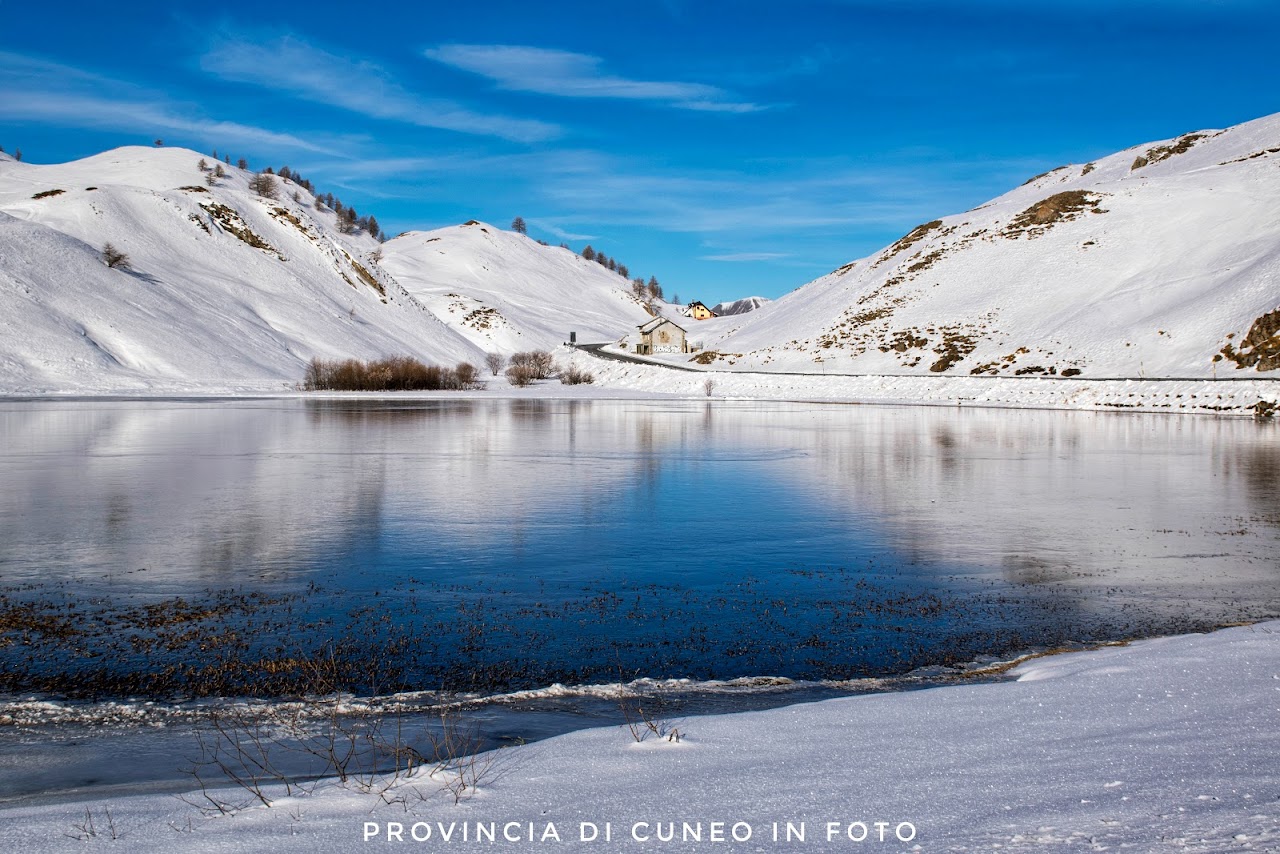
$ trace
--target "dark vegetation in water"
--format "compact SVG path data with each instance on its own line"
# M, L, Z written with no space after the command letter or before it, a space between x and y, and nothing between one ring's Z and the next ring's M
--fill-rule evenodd
M1154 617L1136 604L1114 604L1111 615L1084 614L1075 602L1034 583L973 586L950 591L842 570L793 570L766 579L746 578L699 589L651 585L514 593L498 579L483 588L412 580L362 595L310 585L306 591L278 594L211 591L192 597L118 601L83 593L70 585L32 586L0 593L0 692L38 692L78 699L143 697L166 700L218 696L288 697L309 694L320 667L337 689L366 696L416 690L496 693L563 684L607 683L634 677L713 679L768 675L811 680L896 676L926 665L957 665L985 655L1005 655L1072 642L1091 642L1211 628L1216 616Z

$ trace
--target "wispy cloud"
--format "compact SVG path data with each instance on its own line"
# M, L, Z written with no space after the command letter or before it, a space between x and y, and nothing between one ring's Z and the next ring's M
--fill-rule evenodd
M172 103L163 95L126 83L72 67L12 52L0 52L0 118L19 121L41 121L63 127L105 129L135 132L147 136L163 132L184 134L205 142L224 144L228 142L296 149L320 153L331 153L327 146L291 135L240 123L209 118L194 107Z
M738 253L700 256L699 260L719 262L758 262L775 260L790 257L790 253L758 252L742 252Z
M519 142L540 142L561 136L560 127L543 121L476 112L450 99L426 97L410 91L394 81L386 70L376 64L331 53L290 35L269 41L229 40L219 43L201 58L201 68L226 80L247 83L375 118L474 135L491 136Z
M617 99L655 102L682 109L738 113L755 112L768 107L741 100L721 88L702 83L632 79L607 73L603 68L603 59L592 55L529 46L449 44L427 49L424 53L429 59L488 78L502 89L565 97Z
M536 228L547 232L564 241L585 241L597 239L597 234L579 233L566 230L560 227L555 220L543 218L536 218L529 221Z

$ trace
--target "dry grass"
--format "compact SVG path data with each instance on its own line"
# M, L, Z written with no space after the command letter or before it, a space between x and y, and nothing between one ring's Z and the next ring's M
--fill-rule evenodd
M1074 220L1084 212L1106 213L1099 208L1102 198L1099 194L1081 190L1071 190L1056 194L1036 203L1016 216L1002 232L1003 236L1015 238L1025 233L1030 237L1036 237L1043 233L1056 223Z
M230 233L251 247L271 252L284 261L284 256L263 238L252 231L236 211L228 206L219 202L201 203L200 207L205 210L222 229Z
M929 368L930 372L938 373L945 372L961 361L976 349L977 343L971 336L960 332L958 328L945 328L939 329L944 339L933 351L940 356Z
M1200 140L1208 138L1209 134L1194 133L1184 135L1174 140L1171 144L1164 146L1157 146L1148 150L1145 155L1136 159L1132 169L1136 169L1160 162L1174 156L1185 153L1191 149Z
M1220 351L1220 355L1231 361L1239 368L1255 368L1261 372L1280 369L1280 308L1257 318L1241 341L1239 350L1229 340Z
M935 220L930 222L919 225L892 245L873 266L904 251L925 237L930 232L942 226L942 220Z

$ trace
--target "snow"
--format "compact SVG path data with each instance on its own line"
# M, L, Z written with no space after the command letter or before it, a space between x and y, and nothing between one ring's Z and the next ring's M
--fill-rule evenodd
M81 850L86 817L94 821L95 842L108 841L111 825L128 851L344 851L362 844L402 847L431 832L417 850L504 848L701 850L729 845L735 850L849 850L849 833L885 850L1108 850L1265 851L1280 845L1280 621L1023 661L1011 681L845 698L766 711L668 721L683 734L678 742L651 737L637 744L624 726L592 729L497 752L472 795L457 801L424 775L401 782L386 799L328 780L309 793L280 796L272 805L211 817L169 794L103 795L73 802L11 803L0 809L0 844L7 850L38 852ZM681 842L683 823L702 830L702 842ZM475 842L476 828L495 828L497 842ZM734 830L749 843L710 843L716 832L731 840ZM596 826L600 838L582 842L584 822ZM806 838L785 842L787 823ZM656 842L675 822L675 842ZM453 824L456 836L446 844L439 834Z
M945 217L913 243L861 259L752 312L699 322L676 319L710 355L718 396L835 401L1121 409L1248 414L1259 400L1276 401L1275 380L1212 358L1230 341L1237 344L1257 318L1279 307L1280 115L1197 137L1144 144L1096 161L1059 168L967 213ZM280 200L266 201L248 191L250 173L234 168L208 188L197 151L129 146L67 164L0 163L0 395L228 395L285 393L299 381L310 358L412 356L435 364L481 363L485 353L556 348L576 332L579 343L617 342L650 317L622 277L580 256L480 222L402 235L380 247L365 234L343 234L308 192L279 178ZM574 396L703 395L703 377L588 361L597 383L589 389L555 389ZM1094 205L1038 233L1004 234L1021 212L1065 191L1086 191ZM108 241L130 254L132 270L108 269L99 256ZM1093 384L1033 379L1050 371L1080 370ZM230 232L247 227L271 248L255 248ZM955 358L942 374L930 371L951 342ZM1003 380L971 376L980 366ZM514 393L498 381L494 393Z
M730 316L748 313L756 310L771 302L769 299L758 296L751 296L731 301L718 303L710 309L719 316Z
M466 225L402 235L384 244L382 266L398 279L411 294L483 350L503 353L550 349L569 340L569 332L576 332L580 342L613 341L651 318L642 305L630 292L627 279L564 248L543 246L525 235L501 230L482 222Z
M707 346L728 353L752 354L770 370L812 370L815 356L840 373L928 374L948 335L969 337L975 349L948 371L958 375L992 362L1003 375L1027 368L1078 369L1090 377L1209 377L1246 373L1211 361L1232 336L1242 337L1256 318L1279 307L1280 251L1273 238L1280 225L1280 116L1270 116L1220 132L1208 131L1184 153L1134 169L1135 157L1175 142L1150 143L1090 163L1061 167L971 211L946 217L907 248L885 250L847 265L740 319L740 328ZM1097 208L1051 224L1041 233L1005 234L1017 216L1045 199L1067 191L1087 191ZM907 331L928 342L893 348Z

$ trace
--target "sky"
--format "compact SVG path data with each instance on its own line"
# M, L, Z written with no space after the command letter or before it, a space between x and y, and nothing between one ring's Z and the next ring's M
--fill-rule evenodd
M879 0L691 0L566 2L370 4L264 0L198 5L154 2L46 4L0 0L0 145L34 163L64 162L127 144L163 144L246 158L252 168L289 166L395 234L480 219L506 228L519 215L533 238L606 252L638 275L657 277L668 296L711 303L753 295L773 298L891 242L919 223L974 207L1048 169L1202 128L1220 128L1280 111L1275 45L1280 43L1280 4L1270 0Z

